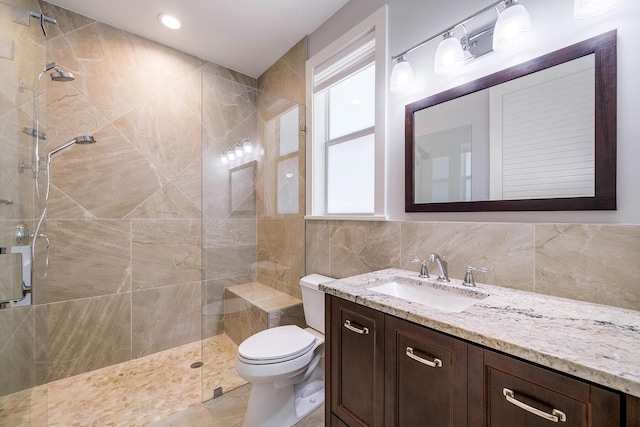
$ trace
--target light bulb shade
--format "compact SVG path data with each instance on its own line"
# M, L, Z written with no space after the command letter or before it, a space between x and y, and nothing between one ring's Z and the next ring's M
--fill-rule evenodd
M249 154L250 153L253 151L253 146L251 142L252 141L246 140L243 144L242 146L245 153Z
M235 154L237 158L244 156L244 151L241 145L236 145L234 149Z
M434 62L434 72L439 75L444 75L451 74L460 69L464 64L464 52L459 40L451 35L447 35L440 43L436 51Z
M228 161L232 161L235 160L236 156L235 155L234 150L229 150L227 153L227 157Z
M574 16L578 18L590 17L598 14L603 13L611 9L622 2L624 0L574 0Z
M528 41L532 35L532 23L528 12L525 7L515 2L507 7L499 16L494 28L493 43L493 50L498 52L509 50Z
M409 91L413 86L414 75L413 70L409 62L408 63L404 57L398 59L392 71L390 82L390 91L394 93L401 93Z
M221 156L221 161L223 164L227 164L229 160L228 161L227 154L226 152L223 152Z

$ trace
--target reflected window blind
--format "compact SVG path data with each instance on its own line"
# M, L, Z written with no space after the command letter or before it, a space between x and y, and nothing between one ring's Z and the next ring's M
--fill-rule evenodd
M595 169L594 140L594 115L595 85L593 67L545 82L503 94L503 108L502 127L503 145L502 160L503 164L502 187L504 199L556 197L586 197L595 195L594 178Z

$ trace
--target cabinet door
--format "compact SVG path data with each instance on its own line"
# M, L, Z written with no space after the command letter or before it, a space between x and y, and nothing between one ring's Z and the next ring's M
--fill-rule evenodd
M485 426L498 427L506 426L533 427L555 425L566 427L620 427L620 395L576 379L497 353L485 350L483 371L485 386L484 394L485 416Z
M467 344L454 338L409 322L387 316L385 323L387 352L385 358L386 380L385 389L386 395L385 426L457 427L466 426L467 386Z
M333 297L331 304L330 360L331 398L331 411L349 426L382 426L384 413L383 405L384 399L384 314L366 307Z

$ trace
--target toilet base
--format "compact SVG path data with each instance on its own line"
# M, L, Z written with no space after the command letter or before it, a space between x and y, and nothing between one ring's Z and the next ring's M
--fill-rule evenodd
M322 366L318 366L311 375L299 383L276 388L274 383L253 383L243 425L245 427L290 427L322 405L324 401L324 378Z

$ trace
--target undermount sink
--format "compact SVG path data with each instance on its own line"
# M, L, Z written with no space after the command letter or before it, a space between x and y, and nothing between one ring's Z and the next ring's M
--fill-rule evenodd
M448 285L423 281L415 282L404 279L397 278L393 280L370 288L368 289L373 291L430 307L449 312L461 312L488 297L490 295L471 289L461 289Z

